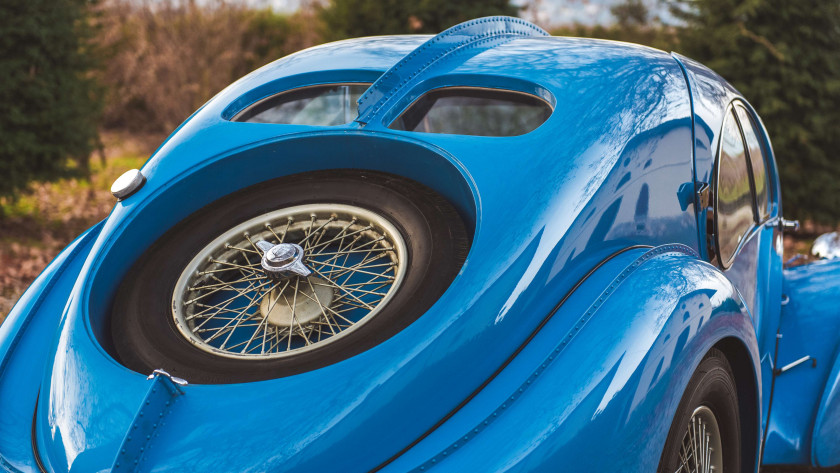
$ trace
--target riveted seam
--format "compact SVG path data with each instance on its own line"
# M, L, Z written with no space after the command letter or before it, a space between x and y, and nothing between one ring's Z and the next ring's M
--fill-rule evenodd
M680 244L668 244L654 248L642 255L624 269L596 299L585 312L561 341L540 364L513 393L509 395L503 403L470 430L430 459L409 472L414 473L428 471L480 433L495 420L524 393L583 328L595 313L618 287L627 278L644 263L657 256L669 253L683 254L696 258L700 256L690 247Z

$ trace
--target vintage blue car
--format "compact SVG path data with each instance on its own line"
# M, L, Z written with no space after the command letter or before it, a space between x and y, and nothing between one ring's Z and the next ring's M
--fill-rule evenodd
M769 464L840 465L840 262L831 259L783 270L782 232L795 224L782 218L779 179L769 139L754 109L716 73L685 57L631 44L552 36L520 19L490 16L458 25L438 35L365 38L328 44L285 57L235 82L195 113L137 170L125 174L111 188L119 200L109 217L70 244L30 287L0 328L0 467L11 472L200 471L229 472L737 472Z

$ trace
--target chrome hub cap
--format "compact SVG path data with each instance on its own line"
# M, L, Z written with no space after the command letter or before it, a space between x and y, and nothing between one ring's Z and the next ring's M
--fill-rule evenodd
M707 406L700 406L693 413L682 441L679 458L680 464L675 473L709 473L714 472L719 473L723 472L722 442L718 424L713 412Z
M281 243L275 245L264 240L256 242L256 247L263 252L261 263L262 268L266 271L269 276L308 276L311 272L302 261L304 254L303 248L299 245L292 243Z
M403 236L386 218L369 210L344 204L308 204L275 211L258 216L224 232L201 249L187 265L176 283L172 301L172 315L177 328L183 337L200 349L223 357L253 359L273 359L303 352L327 345L364 325L388 303L404 279L407 251Z

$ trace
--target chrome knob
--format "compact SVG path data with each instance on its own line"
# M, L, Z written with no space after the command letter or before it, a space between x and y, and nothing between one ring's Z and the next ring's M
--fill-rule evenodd
M115 180L111 187L111 193L120 201L132 195L142 187L146 181L145 176L137 169L131 169L123 174Z
M297 276L305 277L310 275L311 271L306 267L302 261L304 254L303 248L299 245L292 243L286 243L274 244L264 241L260 241L255 244L263 253L261 264L262 268L270 275L278 276L282 277Z

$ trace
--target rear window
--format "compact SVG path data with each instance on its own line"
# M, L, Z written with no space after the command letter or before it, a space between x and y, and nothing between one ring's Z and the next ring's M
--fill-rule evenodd
M485 136L512 136L521 135L534 130L547 120L552 112L552 107L545 101L535 96L519 92L491 89L459 87L431 90L409 106L407 110L390 125L391 129L417 132Z
M349 83L345 84L333 84L305 87L284 92L261 100L251 105L234 116L232 121L243 122L324 126L337 126L352 122L357 116L357 101L370 85L369 83Z

